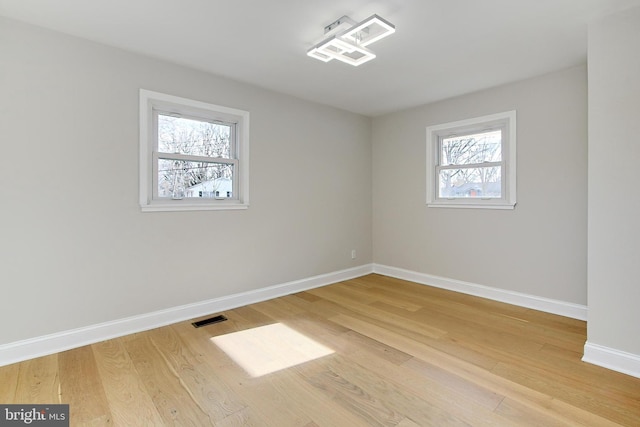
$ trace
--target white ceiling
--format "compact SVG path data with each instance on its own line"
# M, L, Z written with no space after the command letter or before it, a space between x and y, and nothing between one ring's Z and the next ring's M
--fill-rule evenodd
M271 0L0 0L0 15L195 68L290 95L367 115L374 116L534 76L584 63L587 49L587 23L602 15L640 5L639 0ZM396 25L396 33L370 46L378 58L356 68L336 61L325 63L306 56L306 50L322 38L324 26L345 14L358 22L375 13Z

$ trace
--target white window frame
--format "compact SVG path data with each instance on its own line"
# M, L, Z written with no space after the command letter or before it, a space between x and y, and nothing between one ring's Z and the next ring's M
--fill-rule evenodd
M426 179L427 197L427 206L432 207L459 208L515 209L516 201L516 110L426 127L427 175ZM461 135L484 132L498 129L502 129L502 160L499 164L501 171L502 190L500 198L439 198L439 168L441 164L440 157L440 141L444 138L456 135Z
M166 211L217 210L248 209L249 202L249 112L152 91L140 89L140 177L139 202L143 212ZM157 113L171 114L215 122L234 123L232 134L232 159L215 159L216 162L227 163L234 165L233 190L233 198L228 199L202 198L185 198L178 200L157 197L157 167L158 163L157 142ZM190 160L188 156L175 154L175 156Z

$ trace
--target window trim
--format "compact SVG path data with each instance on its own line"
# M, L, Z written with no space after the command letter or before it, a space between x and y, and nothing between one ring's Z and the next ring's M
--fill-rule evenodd
M249 124L250 114L246 111L203 102L147 90L140 89L139 181L139 203L143 212L166 211L219 210L228 210L247 209L249 205ZM228 123L235 123L235 146L231 149L233 159L212 159L212 163L234 163L234 175L233 189L238 198L224 200L207 198L200 199L194 198L187 198L179 200L169 199L159 199L154 196L158 192L153 188L155 180L153 174L157 169L157 112L162 113L176 113L184 117Z
M464 208L505 209L514 209L516 204L516 110L430 126L426 128L426 154L427 161L426 192L427 198L426 203L428 207ZM487 131L504 127L502 146L502 161L498 162L502 169L502 198L460 198L446 199L438 197L438 189L440 165L440 138L455 135Z

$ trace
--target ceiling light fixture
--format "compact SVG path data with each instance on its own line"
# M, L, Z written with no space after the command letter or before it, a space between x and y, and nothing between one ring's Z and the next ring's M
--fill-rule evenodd
M326 62L336 59L354 66L358 66L375 58L375 54L365 47L395 32L395 26L377 15L373 15L358 24L347 16L342 17L325 27L325 38L319 43L307 51L307 55L316 59Z

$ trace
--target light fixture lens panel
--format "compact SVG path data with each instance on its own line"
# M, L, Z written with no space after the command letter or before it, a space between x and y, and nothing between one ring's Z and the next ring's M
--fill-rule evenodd
M311 57L319 60L324 62L328 62L332 60L333 58L324 54L320 52L319 52L317 48L313 48L308 51L307 50L307 55Z
M355 66L360 65L375 58L376 56L373 52L363 47L354 45L339 39L333 39L330 43L326 43L323 47L318 49L320 53L338 60Z
M361 46L365 47L395 32L395 26L377 15L374 15L369 18L356 25L345 33L343 37Z
M331 51L340 54L347 53L351 53L358 49L359 47L347 41L344 41L335 37L326 40L318 46L318 50L322 52L327 51Z

